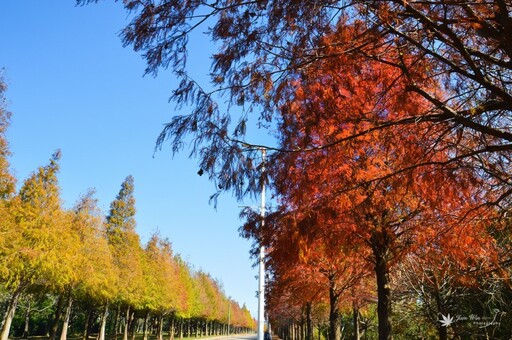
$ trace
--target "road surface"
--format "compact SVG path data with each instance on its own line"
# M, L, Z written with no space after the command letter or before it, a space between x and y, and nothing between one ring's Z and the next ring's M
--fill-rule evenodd
M224 336L220 336L212 338L206 338L203 340L214 340L212 339L219 340L256 340L257 338L257 334L251 334L249 335L236 335Z

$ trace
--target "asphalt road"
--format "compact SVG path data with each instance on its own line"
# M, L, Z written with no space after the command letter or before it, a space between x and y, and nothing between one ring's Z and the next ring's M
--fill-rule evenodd
M224 340L256 340L257 338L257 334L252 334L250 335L234 335L218 337L215 337L215 339Z

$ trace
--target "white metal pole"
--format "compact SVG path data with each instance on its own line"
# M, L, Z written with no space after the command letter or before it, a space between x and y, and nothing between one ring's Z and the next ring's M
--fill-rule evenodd
M260 244L259 265L259 279L258 302L258 340L264 340L264 325L265 321L264 317L265 313L265 268L264 264L265 252L265 248L263 244ZM261 228L265 227L264 226L265 210L265 180L264 177L262 181L261 198L261 206L260 210L261 216ZM265 168L266 149L262 148L262 176L264 176Z

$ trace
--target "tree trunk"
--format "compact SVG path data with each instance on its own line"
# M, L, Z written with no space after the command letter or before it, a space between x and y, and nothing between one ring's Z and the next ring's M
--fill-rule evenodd
M374 253L376 262L375 270L377 282L377 291L378 303L377 307L379 340L391 340L392 328L390 320L391 312L391 301L388 263L386 258L387 248L381 249L374 249Z
M125 314L125 321L123 335L123 340L128 340L128 336L129 326L131 320L130 319L130 306L127 306Z
M148 340L148 334L147 329L148 331L148 326L149 312L147 312L144 318L143 329L143 340Z
M299 339L301 340L305 340L305 331L306 333L305 326L305 321L303 317L301 317L301 320L299 326Z
M27 338L29 334L30 317L31 309L31 302L29 299L27 303L27 308L25 313L25 317L24 330L22 336L22 338Z
M353 307L353 313L354 331L354 339L356 340L360 340L359 318L359 310L354 304Z
M179 340L182 340L183 338L183 320L184 319L180 318L179 325Z
M101 324L98 336L98 340L105 340L105 335L106 325L108 314L108 304L106 304L104 308L103 314L101 318Z
M94 311L92 306L88 306L87 309L87 314L84 327L83 340L88 340L89 336L90 326L92 318L93 320L93 315Z
M120 316L120 309L121 307L119 302L117 305L116 313L114 319L114 324L111 330L110 338L113 340L117 340L117 333L119 324Z
M174 340L175 330L175 317L173 316L172 315L169 321L169 340Z
M433 292L436 303L436 305L438 313L438 320L441 320L444 314L444 305L440 292L439 284L436 276L434 274L431 278L434 284L434 292ZM439 340L448 340L448 331L447 327L438 323L437 328L438 330Z
M158 317L157 332L157 339L159 340L163 340L163 316L161 313Z
M57 333L62 314L63 304L64 304L64 300L62 295L59 295L57 305L54 317L50 326L49 335L49 340L55 340L56 338Z
M69 322L71 314L73 300L71 294L71 292L68 296L66 309L61 333L60 340L66 340L67 338L67 332L69 324Z
M448 340L448 330L446 326L440 325L436 327L438 328L438 330L439 340ZM442 316L441 315L439 319L441 320Z
M18 302L21 295L25 287L21 285L14 291L6 311L4 315L3 324L2 330L0 336L0 340L8 340L10 330L12 322Z
M131 337L129 337L133 340L135 340L136 332L137 321L133 312L132 311L132 315L130 319L130 325L129 330L130 328Z
M311 302L307 302L306 305L306 340L313 340L313 334L312 313L312 304Z
M329 299L330 303L329 324L330 327L329 332L329 340L341 340L341 316L337 305L338 305L339 294L336 291L334 279L333 277L329 277Z

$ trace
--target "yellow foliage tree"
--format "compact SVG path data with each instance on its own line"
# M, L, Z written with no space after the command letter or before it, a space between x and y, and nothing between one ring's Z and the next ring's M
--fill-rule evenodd
M118 307L118 314L120 305L127 306L125 313L126 323L128 323L130 311L130 307L138 308L142 307L144 290L143 259L143 250L141 246L139 237L135 230L136 224L135 216L134 179L132 176L128 176L123 182L120 190L115 200L111 202L109 214L106 219L106 235L118 274L118 279L116 282L116 287L117 295L114 300ZM100 333L100 340L103 340L107 307L106 304L105 312ZM117 330L117 322L119 318L117 315L115 318L116 323L113 328L114 332L114 337ZM124 338L127 339L128 328L125 326Z
M52 157L48 165L40 168L25 181L18 194L9 204L13 215L12 225L15 229L9 232L10 240L9 244L4 246L3 252L1 268L8 269L3 272L2 282L11 295L6 313L4 317L1 335L1 340L7 340L19 297L28 286L57 283L63 284L69 280L73 274L68 269L61 265L62 254L67 225L65 215L61 207L57 177L59 166L60 152L56 152Z
M71 212L72 225L72 229L79 240L79 247L78 252L81 259L75 268L78 275L78 279L72 289L72 294L73 298L91 302L97 305L104 305L115 296L116 290L117 270L114 265L112 255L106 237L104 226L104 220L101 212L97 205L97 199L94 198L94 190L90 190L80 198ZM66 328L63 327L63 334ZM87 333L87 326L84 332Z

